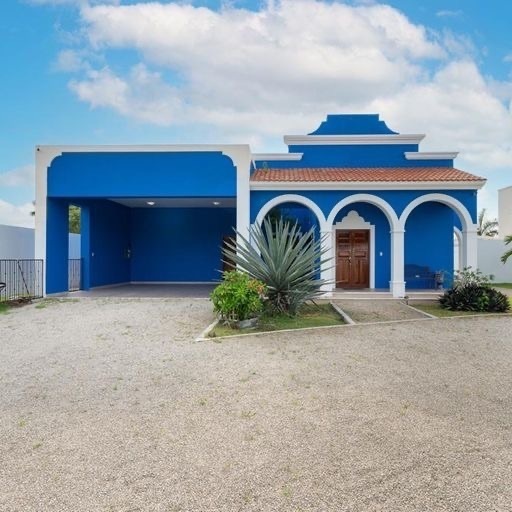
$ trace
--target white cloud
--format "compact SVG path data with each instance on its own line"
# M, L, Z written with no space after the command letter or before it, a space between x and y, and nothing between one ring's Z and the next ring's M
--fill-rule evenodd
M511 52L506 55L505 56L503 59L504 62L512 62L512 52Z
M108 6L84 7L81 12L91 47L98 52L109 49L133 49L140 54L144 63L131 69L127 75L116 73L109 67L89 72L71 82L71 88L80 98L95 107L109 107L126 116L159 124L184 123L205 123L220 127L233 126L235 132L249 128L275 134L299 117L309 120L313 113L326 112L344 105L355 111L362 108L377 91L384 95L396 93L408 82L424 78L423 61L445 59L446 53L436 39L428 35L424 27L412 24L402 13L388 6L376 5L354 7L338 3L327 3L310 0L284 0L267 6L256 12L227 7L219 12L186 4L144 3L126 6ZM178 85L168 85L162 75L148 70L159 67L181 77Z
M86 61L82 52L70 49L60 51L54 64L54 68L58 71L69 72L75 72L90 69L90 64Z
M0 187L35 187L35 169L33 165L29 164L15 169L10 170L0 173Z
M34 207L31 202L20 205L15 205L0 199L0 224L18 226L34 228L34 217L29 214L33 211Z
M89 103L93 108L102 107L110 107L122 114L144 121L160 125L169 124L174 118L175 113L179 112L181 108L180 101L176 98L177 94L173 88L163 82L159 74L149 72L144 64L140 64L131 68L129 76L125 79L115 75L108 67L98 71L92 70L87 73L87 79L80 81L70 81L70 87L80 99Z
M65 5L72 5L83 6L101 4L119 5L121 2L121 0L28 0L31 4L38 5L52 5L56 6Z
M512 118L511 114L512 82L495 80L482 74L476 63L478 53L469 37L448 31L438 33L412 22L398 10L387 5L363 2L356 6L338 2L306 0L267 1L257 12L226 5L220 12L185 2L154 2L129 5L83 5L80 11L83 33L89 42L85 48L61 56L64 66L78 68L69 88L92 108L111 108L123 116L158 125L212 126L219 140L251 140L257 150L267 150L270 140L277 150L284 132L304 133L315 128L328 112L379 112L393 129L403 132L423 132L428 134L422 149L461 150L458 166L486 176L498 175L499 170L512 168ZM141 62L124 72L114 61L116 50L132 51ZM105 64L86 67L83 55L94 55ZM461 16L462 11L438 11L438 17Z
M440 10L436 12L436 16L441 17L459 17L463 15L463 11L461 10Z

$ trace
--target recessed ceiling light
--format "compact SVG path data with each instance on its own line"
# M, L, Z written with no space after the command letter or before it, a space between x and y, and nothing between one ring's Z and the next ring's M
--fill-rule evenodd
M217 206L221 204L219 201L213 201L213 205Z
M155 205L155 202L153 201L147 201L147 205L151 206Z

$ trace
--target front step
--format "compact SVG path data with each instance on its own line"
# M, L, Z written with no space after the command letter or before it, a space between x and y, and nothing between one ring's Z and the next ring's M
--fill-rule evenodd
M321 297L333 300L340 299L346 300L357 299L368 299L377 300L382 299L389 300L394 298L391 292L382 290L360 290L356 291L348 290L340 290L328 292ZM406 297L410 300L437 300L442 293L442 290L433 291L429 290L412 290L406 292ZM404 300L403 298L395 300Z

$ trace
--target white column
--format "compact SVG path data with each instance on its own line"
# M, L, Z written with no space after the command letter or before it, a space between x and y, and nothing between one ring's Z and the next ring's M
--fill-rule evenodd
M329 260L322 265L320 278L328 282L322 286L322 290L329 293L335 289L335 253L333 243L333 238L332 231L323 229L320 234L324 244L324 248L327 249L324 258Z
M240 234L248 240L250 235L250 179L251 157L251 152L248 145L241 145L237 146L233 146L228 149L224 149L223 153L231 158L236 168L236 194L236 225L238 242L240 242Z
M404 246L405 230L401 229L391 230L391 273L390 290L395 298L405 297L404 265Z
M478 266L477 253L477 231L474 225L469 228L462 231L462 251L463 257L462 259L463 267L470 267L474 270L477 270Z

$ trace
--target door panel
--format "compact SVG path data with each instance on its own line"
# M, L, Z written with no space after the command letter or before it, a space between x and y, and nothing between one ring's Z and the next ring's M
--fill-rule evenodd
M365 288L369 287L369 230L336 230L336 287L345 288Z

